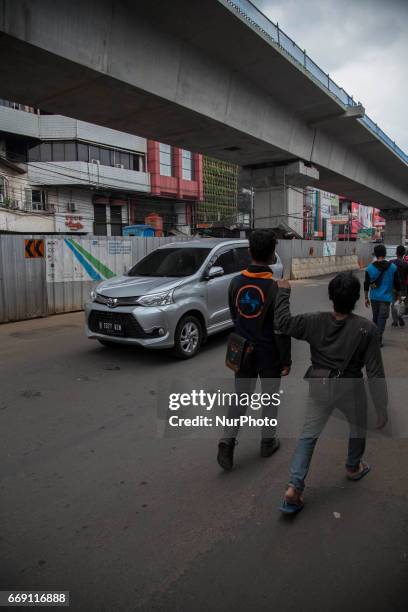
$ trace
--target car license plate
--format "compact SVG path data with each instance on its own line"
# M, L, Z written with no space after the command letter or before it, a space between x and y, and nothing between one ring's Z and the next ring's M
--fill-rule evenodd
M123 332L122 324L118 322L108 321L99 321L99 329L101 332L114 333L119 333L119 334Z

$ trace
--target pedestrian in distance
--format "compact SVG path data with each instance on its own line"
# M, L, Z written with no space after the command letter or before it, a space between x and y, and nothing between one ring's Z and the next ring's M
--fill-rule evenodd
M383 345L383 335L390 312L390 306L393 302L394 297L399 300L400 294L400 282L398 270L396 265L386 260L386 248L383 244L379 244L374 247L374 255L376 260L367 267L364 281L365 301L366 307L370 307L371 303L373 321L379 329L381 346Z
M400 301L396 292L396 291L393 292L393 301L391 307L391 312L393 321L391 326L397 327L402 327L406 325L402 317L401 310L401 303L405 312L405 308L408 286L408 262L405 258L406 250L402 244L396 247L396 258L390 261L397 267L400 286Z
M229 307L235 330L230 336L227 349L226 363L235 373L235 392L239 394L253 394L258 378L260 378L263 392L271 396L280 390L280 379L289 373L291 364L291 339L274 330L274 303L278 289L270 266L275 258L276 236L271 229L256 229L249 236L249 250L252 261L248 268L232 279L229 289ZM224 470L231 470L233 466L234 452L239 426L225 427L223 439L219 440L217 461ZM281 446L274 425L262 428L262 435L260 453L262 457L269 457ZM237 419L245 414L246 408L238 404L230 404L227 419ZM271 420L276 419L278 407L271 405L263 408L263 418Z
M332 279L328 286L329 298L334 306L332 312L315 312L292 316L290 310L290 284L286 281L278 281L279 290L275 308L275 324L281 332L294 338L308 342L310 346L311 365L304 376L309 382L305 422L291 463L289 482L280 511L286 514L295 514L303 508L303 492L313 453L318 439L331 415L336 409L341 411L349 422L350 432L345 470L347 478L354 481L361 480L370 470L370 466L363 459L366 443L367 398L362 371L365 366L369 382L370 391L377 413L377 428L383 428L387 421L387 390L380 347L379 333L375 325L363 317L353 314L353 310L360 296L360 282L351 272L342 272Z

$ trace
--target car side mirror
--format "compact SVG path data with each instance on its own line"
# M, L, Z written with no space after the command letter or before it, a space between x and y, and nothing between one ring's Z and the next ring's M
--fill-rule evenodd
M219 277L223 275L224 275L224 269L220 266L212 266L209 270L206 276L207 279L209 280L213 278Z

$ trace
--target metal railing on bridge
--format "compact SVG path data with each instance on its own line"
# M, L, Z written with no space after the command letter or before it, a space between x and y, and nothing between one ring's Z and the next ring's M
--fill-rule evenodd
M249 0L226 0L228 4L274 43L276 44L301 66L308 73L329 91L346 106L356 106L358 103L344 89L340 87L330 78L329 74L325 73L291 38L282 31L278 24L275 24L266 16ZM363 123L403 161L408 164L408 155L371 119L366 115L358 121Z

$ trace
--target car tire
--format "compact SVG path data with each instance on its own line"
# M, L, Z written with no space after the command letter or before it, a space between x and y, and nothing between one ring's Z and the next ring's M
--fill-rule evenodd
M198 318L193 315L185 315L178 323L175 334L175 344L173 350L173 354L180 359L189 359L195 356L199 352L203 339L203 332L202 325Z

